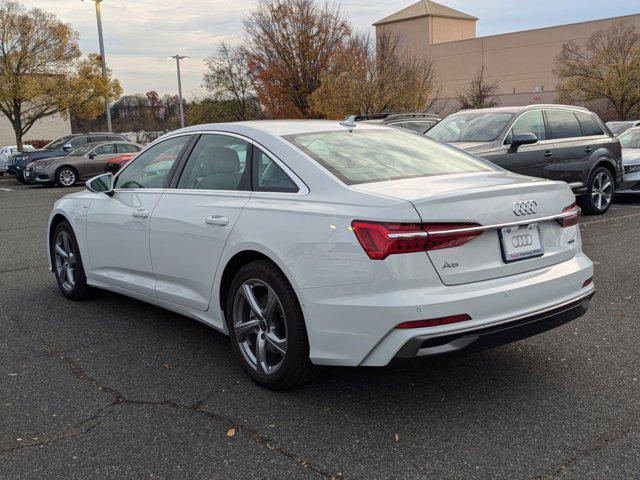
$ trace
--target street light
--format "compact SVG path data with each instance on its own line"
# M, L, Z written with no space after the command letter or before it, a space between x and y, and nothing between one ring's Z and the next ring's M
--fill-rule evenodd
M102 27L101 14L100 3L104 0L92 0L95 4L96 13L98 29L99 43L102 67L102 73L106 81L107 79L107 71L105 54L104 47ZM112 133L111 110L111 106L108 97L106 97L105 102L107 125L108 132Z
M176 54L177 55L165 57L168 59L175 59L177 67L178 86L179 94L179 105L180 123L181 129L185 127L182 90L181 77L180 64L180 60L187 59L191 58L188 56L183 56Z

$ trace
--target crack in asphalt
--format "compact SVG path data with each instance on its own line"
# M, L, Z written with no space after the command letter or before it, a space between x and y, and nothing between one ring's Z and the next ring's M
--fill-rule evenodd
M13 315L7 316L15 323L17 327L32 338L35 342L40 344L43 350L49 357L57 359L65 363L74 377L90 384L99 391L109 394L113 397L112 403L101 409L95 414L83 420L71 429L51 438L40 441L18 445L0 450L0 455L6 454L26 448L41 447L54 442L68 438L77 437L88 433L101 424L101 420L116 411L118 406L135 405L150 407L167 407L182 412L188 412L198 414L214 420L222 422L235 429L237 433L244 433L255 442L275 453L291 461L321 477L328 480L342 480L342 474L325 470L310 459L300 457L294 453L280 446L274 441L262 435L259 431L240 421L203 408L204 403L209 399L210 395L190 405L178 403L170 400L155 401L147 400L129 399L118 389L102 383L96 378L86 373L80 365L64 351L57 351L44 340L39 338L31 332ZM111 409L103 414L98 413L106 409Z
M623 439L634 431L634 426L630 426L620 431L600 439L599 439L590 446L586 448L577 450L571 455L561 464L556 469L551 472L535 478L543 480L555 480L565 473L574 465L586 456L604 449L614 442Z

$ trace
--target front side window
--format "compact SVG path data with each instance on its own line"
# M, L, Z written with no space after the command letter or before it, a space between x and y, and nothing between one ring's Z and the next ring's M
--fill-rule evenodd
M111 154L115 153L115 145L111 143L107 143L100 146L95 149L92 153L95 155L100 155Z
M582 136L590 136L605 135L602 129L594 119L594 118L587 114L576 114L582 130Z
M71 145L73 149L74 148L78 148L79 147L87 144L87 137L81 136L82 137L77 137L73 138L68 142L67 143Z
M68 143L74 137L66 136L55 140L51 142L44 147L44 149L57 149Z
M171 169L191 137L186 135L165 140L153 146L137 157L116 177L115 188L123 189L144 188L165 188L168 182Z
M299 191L297 186L269 155L256 147L254 158L255 165L254 170L254 176L253 187L255 191L278 192L284 192L295 193Z
M476 172L490 172L497 168L459 150L410 132L387 129L366 129L349 131L343 130L295 134L283 137L288 141L299 148L346 184L357 184L401 179Z
M570 111L554 110L548 110L546 113L550 131L550 139L558 139L580 137L582 136L582 131L579 123L574 113Z
M247 169L249 156L251 151L250 145L245 141L235 137L222 135L203 135L198 141L189 158L176 188L183 189L214 190L248 190L250 185L249 173Z
M513 116L511 113L463 113L451 115L437 124L426 133L428 137L445 142L492 142L501 134Z
M618 138L623 148L640 148L640 130L634 130L628 130L621 134Z
M545 126L542 111L538 110L533 110L524 113L516 120L505 140L505 145L510 145L513 140L513 136L525 133L531 133L535 135L539 141L547 139L546 138Z

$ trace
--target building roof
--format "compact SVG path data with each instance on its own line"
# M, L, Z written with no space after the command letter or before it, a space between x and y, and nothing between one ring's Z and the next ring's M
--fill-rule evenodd
M478 18L451 8L429 0L421 0L397 12L374 23L374 26L426 16L452 18L468 20L478 20Z

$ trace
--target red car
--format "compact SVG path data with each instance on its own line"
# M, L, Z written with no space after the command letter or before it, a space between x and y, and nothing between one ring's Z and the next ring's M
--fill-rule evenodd
M114 174L116 173L133 159L138 153L129 153L114 158L108 161L105 167L105 172L109 173L109 172Z

